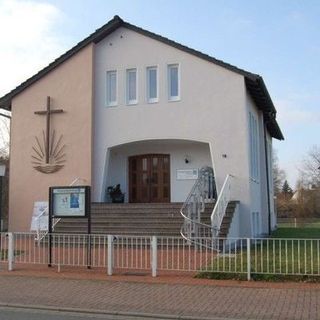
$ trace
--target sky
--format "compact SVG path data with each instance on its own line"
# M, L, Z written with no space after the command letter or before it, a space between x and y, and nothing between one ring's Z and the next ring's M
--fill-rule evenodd
M273 142L278 155L279 164L286 172L289 183L293 188L298 177L298 169L304 157L314 144L320 146L320 0L268 0L263 1L239 0L157 0L87 0L0 0L0 97L8 92L51 62L116 15L133 24L171 39L263 77L278 113L277 118L286 140Z

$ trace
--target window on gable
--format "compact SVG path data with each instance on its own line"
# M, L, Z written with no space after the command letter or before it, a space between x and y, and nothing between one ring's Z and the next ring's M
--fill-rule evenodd
M107 71L106 86L106 96L107 106L113 106L117 105L117 71L113 70L111 71Z
M158 102L158 76L157 67L147 67L147 101L150 103Z
M179 100L180 98L180 88L179 69L179 65L177 64L170 64L172 65L168 65L168 99L172 101Z
M126 96L127 104L136 104L137 102L137 69L128 69L126 73Z
M259 153L258 140L258 125L257 120L251 112L249 112L249 125L250 145L250 176L253 180L258 181L259 179L259 156L258 151Z

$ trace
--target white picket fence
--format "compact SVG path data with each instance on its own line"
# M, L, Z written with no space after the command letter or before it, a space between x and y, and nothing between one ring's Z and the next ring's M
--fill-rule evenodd
M268 238L256 239L243 238L223 239L217 239L213 247L209 245L212 240L207 238L199 238L196 243L191 243L180 237L152 237L101 235L69 234L56 234L48 235L40 242L36 241L36 233L0 233L0 266L7 265L8 271L23 264L33 265L38 264L62 267L64 266L102 268L110 275L121 270L142 270L150 272L154 276L163 272L207 272L241 274L246 275L249 280L253 274L297 275L320 276L320 239L272 239ZM52 240L51 255L49 248L49 236Z

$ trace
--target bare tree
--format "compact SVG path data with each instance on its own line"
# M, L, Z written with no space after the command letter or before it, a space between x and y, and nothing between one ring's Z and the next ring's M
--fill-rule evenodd
M1 205L2 218L4 223L3 225L4 229L2 230L7 230L8 222L8 207L9 185L9 163L10 129L10 119L6 118L7 117L0 116L0 164L6 166L6 172L4 177L1 177L2 181L2 185L0 207ZM2 111L1 109L1 113L8 114Z
M294 198L294 212L295 216L306 217L320 217L320 146L313 146L307 154L303 160L299 169L300 173L300 177L297 183L297 192Z
M304 188L308 189L311 185L312 188L320 188L320 146L313 146L310 150L305 158L302 163L300 170L301 182Z
M281 191L283 185L286 178L286 175L284 170L279 167L279 160L277 155L277 151L274 149L273 148L272 157L272 165L273 179L274 195L278 195Z
M4 117L0 116L0 158L4 159L8 159L9 158L10 134L10 120Z

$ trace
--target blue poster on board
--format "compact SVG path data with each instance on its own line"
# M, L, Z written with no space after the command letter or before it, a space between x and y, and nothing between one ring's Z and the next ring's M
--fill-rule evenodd
M77 193L71 193L70 196L70 208L78 209L80 205L79 204L79 194Z

